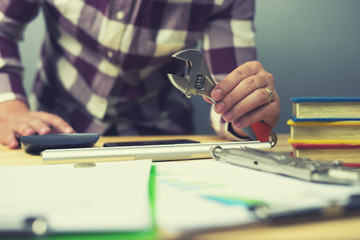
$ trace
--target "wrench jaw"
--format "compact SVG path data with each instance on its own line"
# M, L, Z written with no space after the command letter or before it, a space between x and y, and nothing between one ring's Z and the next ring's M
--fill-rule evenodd
M203 76L199 74L198 73L197 80L195 83L195 87L194 88L190 88L189 86L189 82L186 77L182 77L172 74L167 74L168 77L170 81L173 85L175 87L179 90L189 98L193 95L199 95L203 96L207 98L215 104L215 100L212 99L210 95L211 91L215 85L207 84L206 79L205 81L206 76Z
M212 77L208 69L205 59L203 55L200 51L193 49L188 49L176 53L171 56L185 62L186 65L184 78L176 76L175 79L173 74L172 77L169 73L168 76L173 85L181 91L188 97L191 97L191 95L201 95L206 97L215 103L210 94L212 90L216 85L216 83Z
M173 85L175 87L179 90L189 98L191 97L191 95L188 91L189 85L188 81L183 77L178 76L173 74L167 74L167 75L169 79Z
M197 50L193 49L186 49L188 50L183 50L175 53L171 56L174 58L176 58L182 60L186 62L187 66L191 67L192 62L195 61L195 62L202 59L203 57L202 53Z

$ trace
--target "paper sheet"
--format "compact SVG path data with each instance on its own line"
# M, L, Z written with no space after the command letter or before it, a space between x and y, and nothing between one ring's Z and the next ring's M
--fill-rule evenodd
M41 216L47 220L52 232L133 231L151 228L151 219L149 201L149 177L151 166L151 160L140 160L138 161L130 161L103 163L96 163L96 167L75 168L73 164L5 167L0 167L0 224L6 222L20 225L26 217Z
M333 202L343 203L351 194L360 194L360 188L356 186L343 186L313 183L273 174L236 166L223 162L212 160L201 160L203 161L157 163L156 210L157 222L160 227L171 232L187 231L220 227L236 226L260 221L249 208L255 204L266 204L273 211L285 211L326 206Z

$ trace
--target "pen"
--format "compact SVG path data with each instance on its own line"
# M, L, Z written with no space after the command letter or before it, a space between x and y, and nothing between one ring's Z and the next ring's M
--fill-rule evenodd
M19 222L15 222L11 223L8 219L12 219L9 217L5 223L0 223L0 238L2 239L5 237L39 237L44 236L47 234L48 230L48 225L46 219L42 217L29 217L24 220L25 221Z
M317 207L286 211L277 211L272 210L266 206L261 205L254 209L256 216L262 219L271 224L278 224L295 222L321 219L341 217L353 215L360 213L360 195L353 195L349 197L347 202L340 203L334 202L330 202L328 206L322 207Z
M154 161L179 160L190 159L198 159L211 158L209 150L213 147L220 146L228 148L238 148L242 146L246 146L251 148L270 149L271 147L269 142L249 141L240 141L236 142L227 142L205 143L172 144L166 145L151 145L143 146L121 147L87 148L68 149L46 150L42 152L43 161L62 160L88 158L114 160L128 160L147 159L151 159Z

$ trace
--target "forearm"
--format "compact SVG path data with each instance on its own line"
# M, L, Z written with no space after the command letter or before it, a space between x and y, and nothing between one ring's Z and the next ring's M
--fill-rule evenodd
M27 23L35 17L38 11L40 1L36 0L2 0L0 6L0 103L17 99L26 102L26 94L22 83L23 67L21 63L18 47L18 41L22 39L23 32Z

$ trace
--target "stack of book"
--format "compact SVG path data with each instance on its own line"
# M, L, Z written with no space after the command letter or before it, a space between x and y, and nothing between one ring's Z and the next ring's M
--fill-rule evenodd
M293 111L288 122L291 134L289 141L293 147L293 153L295 157L308 158L315 160L322 160L329 161L337 159L349 166L360 167L360 97L299 97L297 98L291 98L293 106L292 107Z

